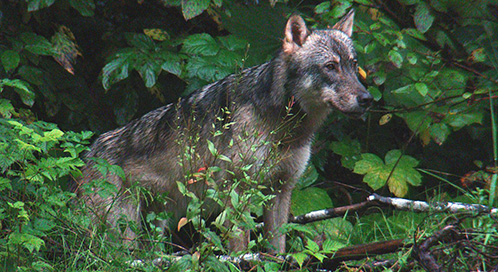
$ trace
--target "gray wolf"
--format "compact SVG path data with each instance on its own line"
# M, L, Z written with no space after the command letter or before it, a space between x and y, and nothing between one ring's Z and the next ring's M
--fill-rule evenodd
M103 134L93 143L87 157L106 159L110 164L121 166L126 176L111 174L104 177L121 192L113 195L103 194L93 187L91 192L83 193L84 185L103 178L94 161L89 160L83 171L79 192L86 205L95 213L95 219L114 227L121 215L139 226L143 212L162 209L172 214L176 221L186 214L189 198L180 192L177 182L187 184L197 170L207 166L220 165L229 170L217 172L214 176L215 181L229 186L244 175L253 175L263 179L264 194L275 195L263 208L264 232L270 243L268 251L274 253L285 253L285 236L279 228L288 221L291 193L298 179L303 172L310 156L313 137L331 111L337 110L349 116L356 117L363 115L372 102L372 97L358 79L357 56L351 41L354 11L350 12L331 28L324 30L309 30L300 16L294 15L289 18L285 28L282 48L271 61L242 71L199 89L177 103L158 108L120 128ZM133 198L129 190L136 182L154 194L166 194L168 201L158 206L145 198ZM229 249L234 250L246 249L248 236L244 233L229 239ZM210 183L196 182L189 185L196 194L201 194L211 187ZM130 239L135 239L137 234L127 228L123 235ZM220 205L214 204L202 208L215 213ZM272 167L262 172L264 165ZM222 154L224 159L221 163L218 154ZM244 185L237 188L244 191Z

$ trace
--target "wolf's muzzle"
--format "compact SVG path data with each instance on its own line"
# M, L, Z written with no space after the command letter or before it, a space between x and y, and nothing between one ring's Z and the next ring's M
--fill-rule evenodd
M373 99L372 95L368 92L360 92L356 98L359 106L366 109L370 107L372 105Z

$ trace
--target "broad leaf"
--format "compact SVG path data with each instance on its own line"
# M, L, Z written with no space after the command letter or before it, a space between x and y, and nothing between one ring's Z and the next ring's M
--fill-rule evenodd
M400 150L391 150L386 154L384 163L378 156L371 154L362 154L362 159L355 164L354 172L360 174L365 174L363 181L369 185L372 189L377 190L383 187L387 181L389 189L392 193L399 197L404 196L408 191L408 184L415 186L421 185L421 175L414 167L418 166L418 161L412 157L402 154Z
M14 69L17 68L20 62L20 57L19 55L16 51L12 50L7 50L3 52L1 56L1 61L3 66L6 71L9 71Z
M93 16L94 14L95 5L94 0L69 0L70 5L75 9L83 16Z
M24 104L30 107L33 106L35 97L35 93L31 90L31 86L26 82L18 79L2 79L4 80L0 80L0 88L3 86L8 86L14 88L14 89L20 96Z
M339 142L332 142L331 147L333 152L337 154L342 156L341 159L341 165L349 169L353 169L355 164L361 157L361 148L360 143L356 140L349 139L345 139Z
M436 123L431 125L430 129L430 133L432 137L432 138L437 144L442 145L450 134L451 134L451 129L446 124L442 123Z
M211 56L216 55L221 47L216 43L215 39L210 36L210 35L206 33L201 34L196 34L192 35L185 39L183 44L182 51L188 54L196 55Z
M421 2L417 5L414 16L414 21L417 29L422 33L423 33L427 32L432 25L432 24L434 20L434 16L431 14L429 5L424 2Z
M291 210L293 215L299 215L307 213L312 211L324 209L333 207L333 203L330 197L325 190L315 187L311 187L301 190L298 189L293 191L292 196L292 201Z
M199 15L205 10L208 8L211 1L209 0L181 0L182 11L183 15L186 20L189 20Z
M403 62L403 58L399 52L395 50L390 50L388 54L389 59L393 65L397 68L401 68Z

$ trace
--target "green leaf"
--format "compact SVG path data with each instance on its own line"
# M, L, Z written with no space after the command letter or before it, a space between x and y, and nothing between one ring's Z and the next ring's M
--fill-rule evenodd
M410 84L399 88L392 91L392 93L399 94L408 94L412 92L413 90L414 85Z
M420 2L420 0L399 0L399 2L405 5L413 5Z
M56 54L57 53L50 42L44 37L31 32L24 32L19 36L24 43L26 44L24 48L30 52L37 55L44 55L51 56Z
M416 55L417 54L415 54L411 52L410 51L407 55L407 57L406 57L409 63L413 65L415 65L417 63L418 59Z
M354 169L354 173L361 174L366 174L373 171L378 171L382 168L384 163L383 162L377 155L369 153L365 153L361 155L361 160L355 163Z
M209 140L207 140L208 149L213 156L217 156L218 153L216 148L213 143L214 142L212 142Z
M219 46L216 42L214 38L212 38L209 34L205 33L195 34L190 36L185 40L183 44L182 51L188 54L197 55L209 56L213 56L217 54L219 50Z
M307 213L315 210L319 210L323 209L332 208L333 206L332 200L325 190L315 187L309 187L302 190L299 189L293 190L292 195L291 210L293 215L299 215Z
M9 100L4 99L0 99L0 115L7 119L10 118L15 111L13 106L12 105Z
M37 230L39 230L43 232L48 231L49 231L55 227L56 225L54 222L49 220L40 218L36 218L33 223L33 227Z
M180 56L174 54L170 52L164 51L165 52L161 52L160 57L162 61L163 61L161 65L161 69L165 71L175 75L180 76L181 72L182 72L181 68L181 64L182 65Z
M11 181L9 179L2 177L0 177L0 192L4 190L5 189L7 189L12 190Z
M341 164L345 167L349 169L353 169L356 162L361 159L361 147L359 141L347 138L339 142L332 142L331 147L333 152L337 154L342 156L341 159Z
M321 3L316 6L315 5L314 12L317 14L322 14L328 11L331 5L331 3L330 1L326 1Z
M1 56L1 61L3 66L6 71L10 71L18 67L18 66L20 62L20 58L19 53L13 50L7 50L3 52Z
M206 58L196 57L192 57L189 61L186 66L187 73L189 77L194 78L192 77L197 77L206 81L211 82L215 81L219 79L220 69Z
M140 33L126 33L125 36L129 45L138 49L142 51L147 52L155 50L156 46L156 44L152 39L152 38L144 34Z
M336 251L345 246L344 244L334 240L328 239L324 241L322 246L324 254L325 253L332 253Z
M362 154L362 159L355 164L354 172L360 174L366 174L363 181L367 183L372 189L376 190L382 188L387 180L390 191L398 197L403 196L408 192L408 184L416 186L421 184L421 175L414 167L418 166L418 161L412 157L402 154L400 150L390 150L385 157L385 163L378 157L373 154ZM389 180L386 179L390 176Z
M205 10L208 8L211 1L209 0L181 0L182 11L183 15L186 20L189 20L199 15Z
M153 87L155 84L161 69L161 67L159 66L151 60L150 61L146 61L143 65L136 68L136 69L140 75L144 82L146 87L149 88Z
M217 38L220 42L221 45L225 48L231 51L242 50L246 49L248 44L246 40L239 38L234 35L227 35L229 36L217 37Z
M297 252L299 253L295 253L291 254L291 255L299 265L300 267L301 269L304 262L308 257L308 255L302 252Z
M406 28L401 31L415 38L425 41L427 40L423 34L417 29L411 28Z
M401 154L403 153L399 150L392 150L387 153L385 158L387 174L392 173L391 177L388 182L388 185L391 192L397 196L400 197L404 196L408 191L408 184L412 185L417 186L421 184L421 175L415 168L419 162L414 158L410 156Z
M401 68L403 62L403 58L399 52L395 50L390 50L388 54L389 59L393 65L397 68Z
M93 0L69 0L70 5L75 9L83 16L89 16L87 17L94 16L94 14L95 4Z
M414 18L414 22L417 29L422 33L423 33L427 32L432 25L432 24L434 20L434 16L431 14L429 5L424 2L420 2L417 6L415 11Z
M428 92L428 88L426 84L424 83L423 83L417 82L419 83L415 83L415 88L422 96L426 96Z
M318 171L317 173L316 169L313 164L309 164L305 171L304 172L301 176L299 180L298 185L301 188L305 188L310 186L315 183L319 176Z
M389 44L390 42L386 37L386 36L378 32L373 32L372 34L377 41L383 46L385 46Z
M27 82L17 79L4 79L0 80L0 89L4 86L6 86L13 87L15 91L19 94L24 104L30 107L34 105L35 92L31 91L31 87Z
M102 70L102 83L105 90L108 90L112 84L113 84L128 77L129 73L129 68L130 64L134 63L136 59L136 51L130 48L126 48L119 51L114 55L114 59L105 65Z
M376 71L374 75L373 76L374 83L378 86L382 85L385 82L386 78L386 74L384 70L383 69L379 69L381 70Z
M54 5L55 0L27 0L28 4L28 12L36 11L43 8L51 6L53 3Z
M361 155L362 159L357 162L354 167L353 172L359 174L366 174L363 180L366 183L373 189L376 190L382 188L385 184L387 176L381 176L381 174L385 172L384 168L384 164L381 159L377 155L366 153Z
M399 177L393 173L393 174L389 180L388 185L389 191L398 197L402 197L406 195L408 191L408 185L406 181L404 181L402 177Z
M343 16L350 7L351 7L352 3L348 1L337 1L332 9L329 13L332 18L338 18Z
M428 117L427 112L421 111L416 111L412 112L404 113L403 116L404 119L410 129L417 134L424 131L428 129L431 123L431 118Z
M371 85L367 87L369 92L373 97L374 101L380 101L380 100L382 97L382 92L376 87Z
M475 123L480 124L482 124L482 121L484 116L483 112L479 111L474 112L461 113L453 114L448 114L442 121L455 129L459 129L465 126L470 125Z
M437 144L442 145L450 134L451 134L451 129L446 124L442 123L436 123L431 125L430 129L430 133L432 137L432 138Z
M21 245L27 249L32 253L36 250L37 253L44 244L44 241L41 239L31 234L14 232L10 234L8 239L8 243L14 245Z

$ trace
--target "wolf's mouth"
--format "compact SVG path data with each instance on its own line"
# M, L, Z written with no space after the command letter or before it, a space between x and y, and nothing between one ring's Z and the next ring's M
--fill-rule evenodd
M356 119L364 119L366 114L370 108L371 107L358 107L354 109L346 110L344 110L340 108L335 105L330 101L329 100L328 105L329 107L334 109L349 117L349 118Z

